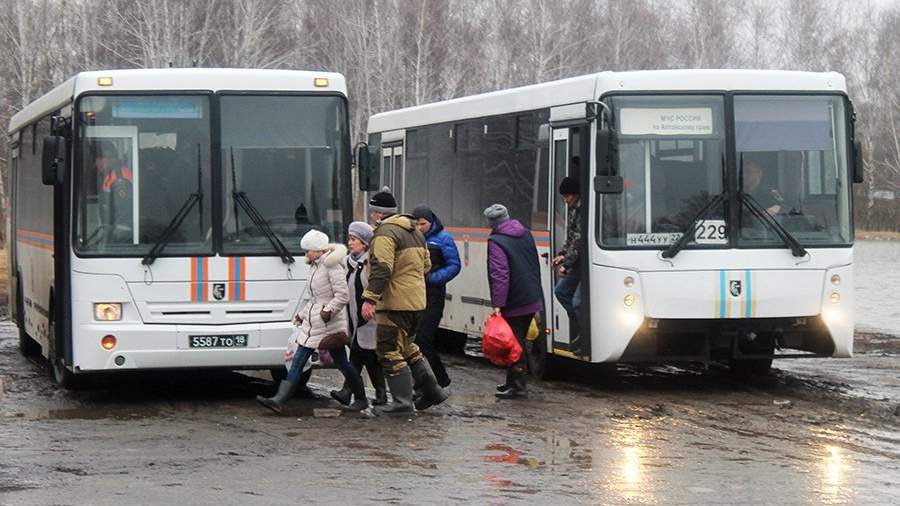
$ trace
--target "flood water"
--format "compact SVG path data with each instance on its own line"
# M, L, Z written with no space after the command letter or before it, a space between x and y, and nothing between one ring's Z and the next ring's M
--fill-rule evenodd
M854 261L856 326L858 331L888 334L900 338L900 273L900 241L857 241L855 246Z

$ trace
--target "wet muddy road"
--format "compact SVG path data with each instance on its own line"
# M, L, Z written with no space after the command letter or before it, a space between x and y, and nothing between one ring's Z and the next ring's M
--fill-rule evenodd
M0 504L253 504L344 503L607 504L896 504L900 474L900 367L896 338L860 337L857 359L779 363L769 380L737 381L724 372L669 367L649 368L620 367L616 372L578 367L561 380L532 385L530 401L496 401L491 392L503 373L481 361L451 356L452 396L447 403L410 419L372 419L338 414L330 400L294 400L286 417L264 412L252 398L271 389L267 374L210 373L172 376L114 377L115 386L75 392L56 391L42 366L19 356L13 327L5 321L0 324L0 369L4 395L0 404ZM323 397L337 383L334 371L316 371L312 385Z

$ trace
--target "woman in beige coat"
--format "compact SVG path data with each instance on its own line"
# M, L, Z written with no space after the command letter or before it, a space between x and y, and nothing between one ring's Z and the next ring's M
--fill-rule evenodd
M317 230L311 230L301 238L301 248L306 251L306 261L310 266L304 305L294 317L293 322L299 329L298 348L294 355L287 378L281 382L277 394L270 398L256 396L260 403L278 413L297 388L305 364L327 336L346 335L348 327L347 315L345 308L349 300L349 292L346 280L346 271L341 261L346 254L346 247L340 244L330 244L327 235ZM344 344L328 349L335 365L342 373L353 391L356 400L346 408L359 411L368 408L368 401L365 395L364 385L359 373L348 361Z

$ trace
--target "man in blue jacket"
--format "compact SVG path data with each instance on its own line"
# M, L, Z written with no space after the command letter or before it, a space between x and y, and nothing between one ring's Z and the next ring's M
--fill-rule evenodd
M441 222L428 206L420 205L413 210L412 214L420 231L425 235L432 265L430 272L426 276L426 308L419 322L415 341L429 362L441 387L447 387L451 381L435 347L435 338L444 309L447 283L459 274L461 265L457 248L451 235L445 231Z

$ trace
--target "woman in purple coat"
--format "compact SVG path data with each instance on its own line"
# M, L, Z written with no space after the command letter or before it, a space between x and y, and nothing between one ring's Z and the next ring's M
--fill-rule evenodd
M511 327L523 350L526 348L526 337L532 318L543 309L543 292L541 282L538 254L531 232L517 220L510 218L506 207L500 204L495 204L484 210L484 215L490 223L492 231L488 241L488 275L494 314L500 313ZM506 383L497 386L496 397L510 399L527 397L526 378L527 364L525 351L518 361L507 369Z

